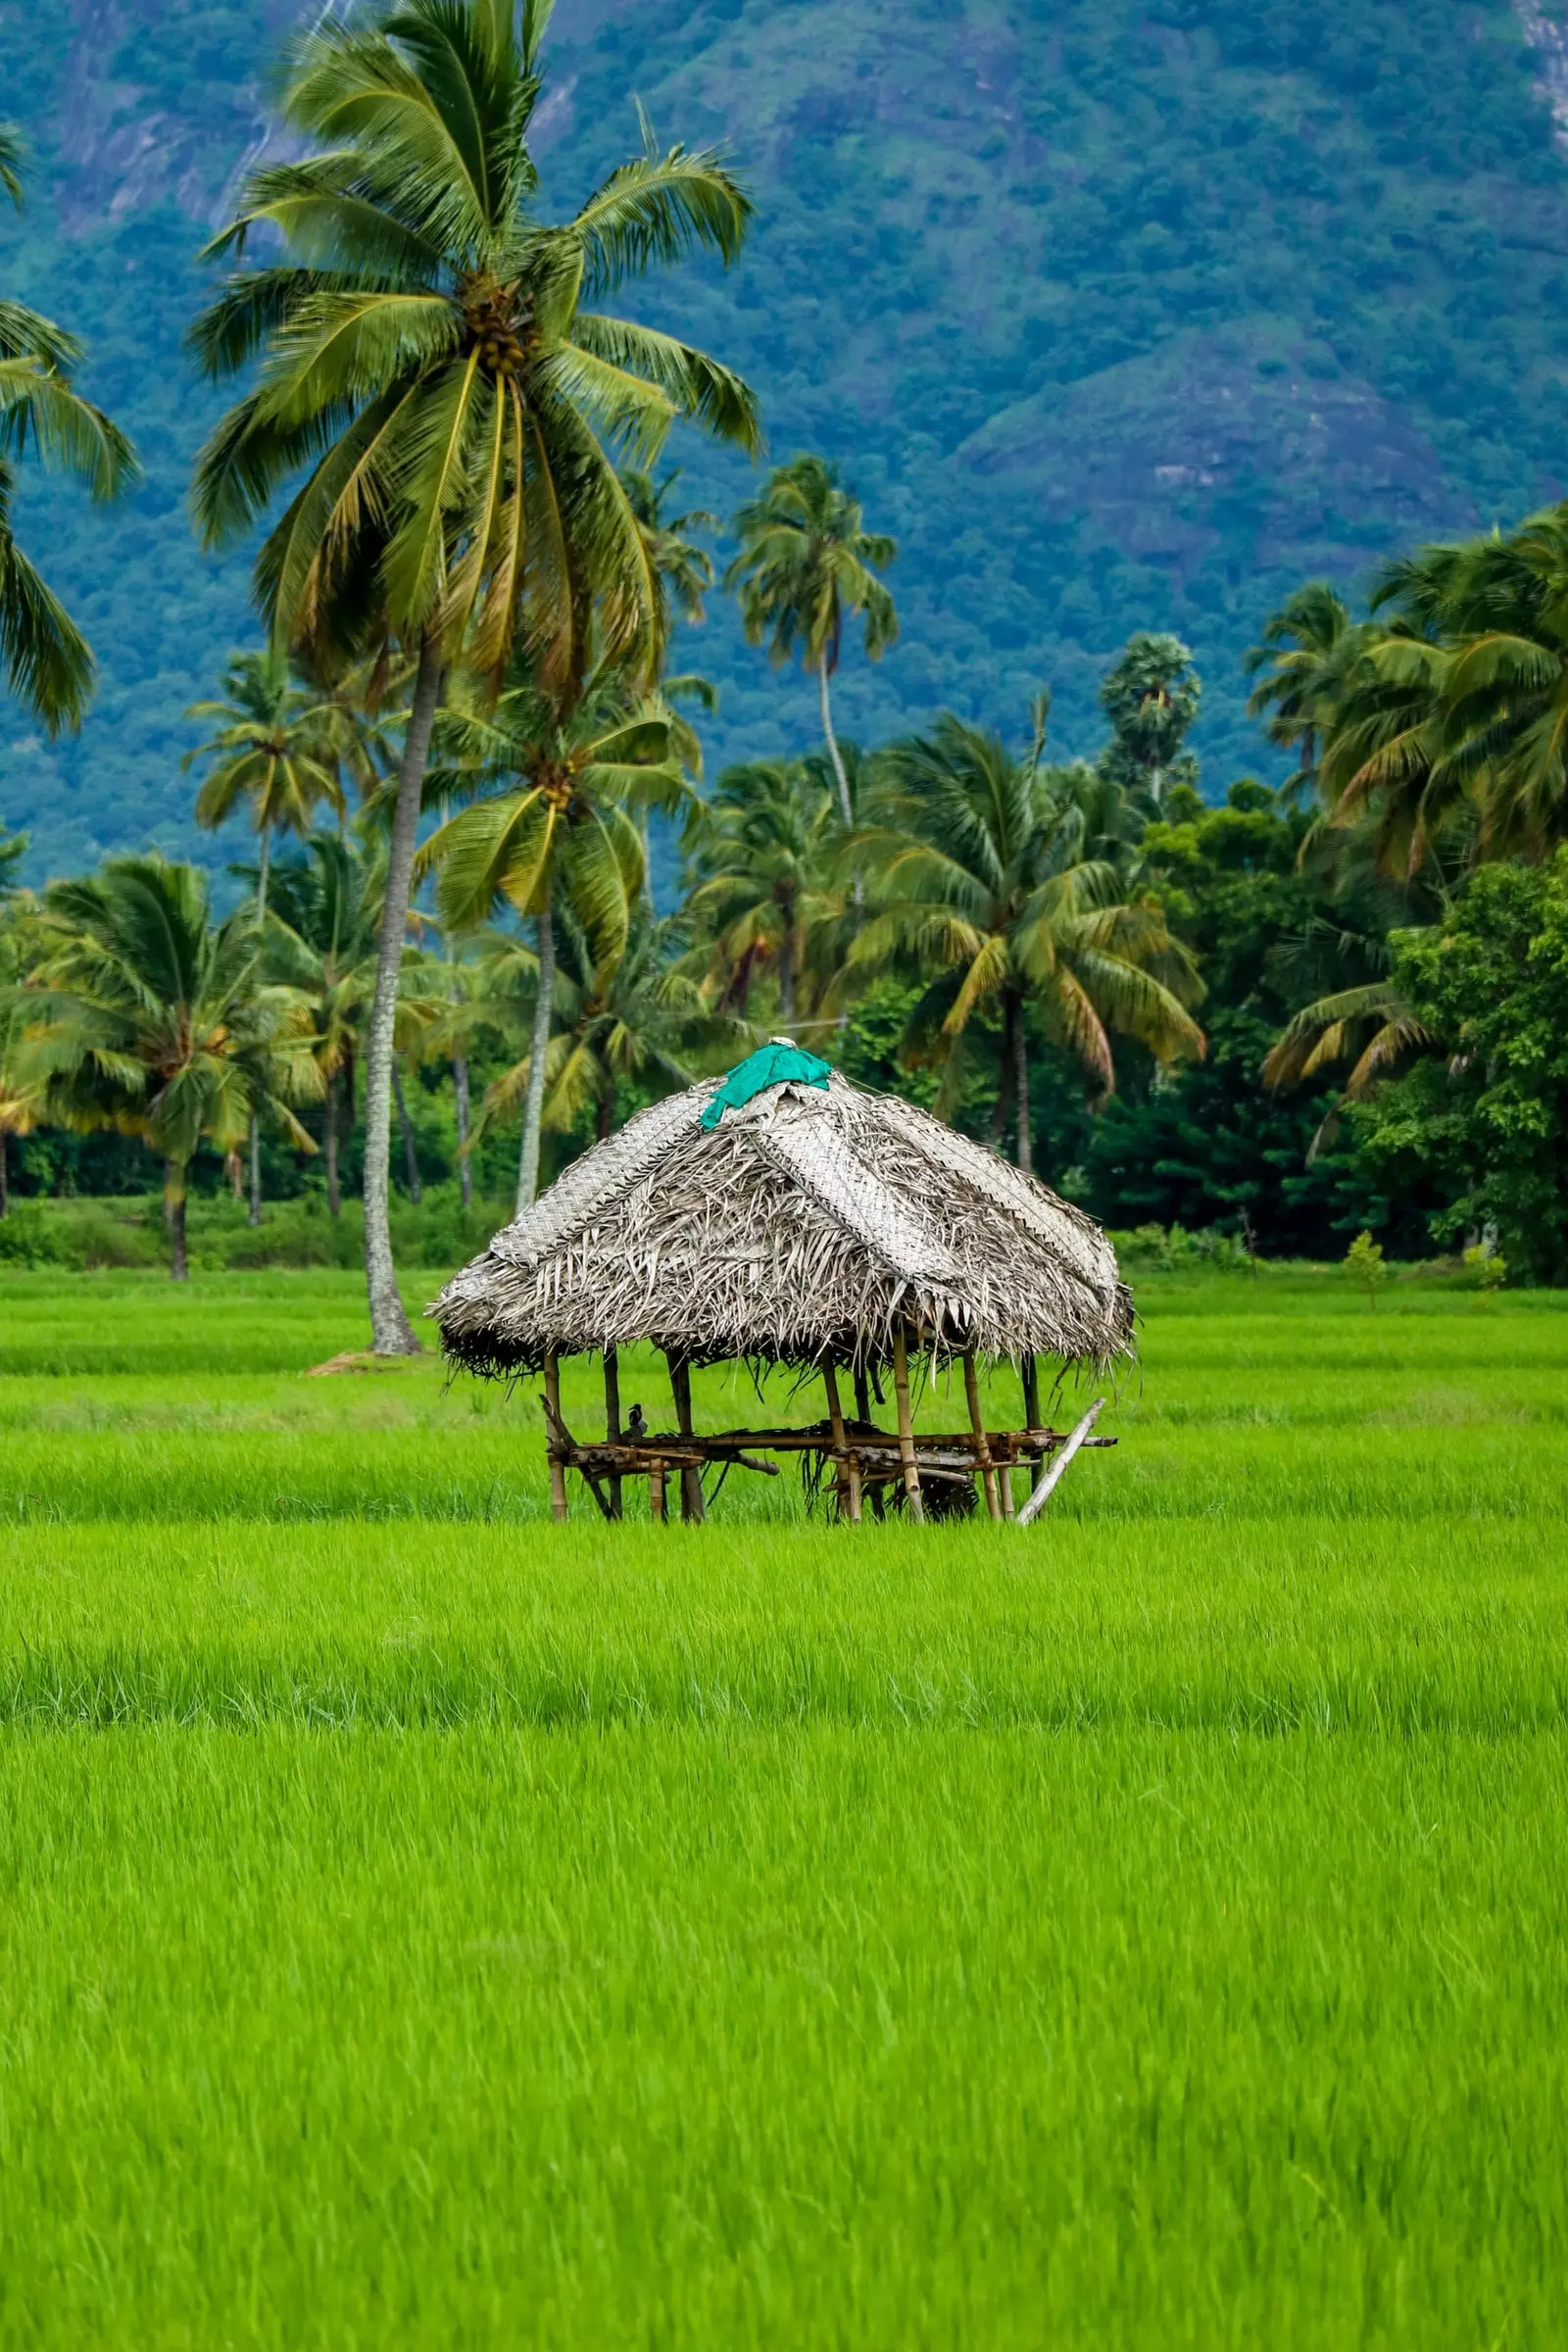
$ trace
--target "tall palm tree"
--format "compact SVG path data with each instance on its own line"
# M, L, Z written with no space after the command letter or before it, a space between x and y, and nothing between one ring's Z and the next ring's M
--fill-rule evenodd
M311 1051L322 1083L324 1170L329 1213L335 1220L341 1213L340 1150L354 1123L353 1071L362 1054L366 1013L373 998L378 950L380 884L385 858L368 857L352 835L323 835L307 839L302 859L277 866L266 935L267 970L292 990L309 1010Z
M482 710L453 713L444 730L446 760L431 779L443 797L483 794L442 825L420 853L419 870L435 870L442 921L462 932L478 927L503 904L535 922L538 961L534 1021L519 1158L518 1214L535 1200L557 968L555 925L558 900L568 901L593 948L596 967L607 975L624 952L634 906L643 890L645 848L633 808L677 808L690 798L678 752L679 723L662 700L638 692L624 668L602 663L568 712L518 664L520 673L487 717Z
M198 826L215 831L241 806L247 805L260 847L256 898L258 923L265 926L272 838L277 832L309 833L318 805L326 801L341 821L345 812L337 760L343 712L296 685L285 647L274 641L262 651L233 655L223 673L224 697L190 705L185 716L218 721L216 732L181 761L186 770L199 760L211 762L193 808ZM261 1224L260 1125L253 1115L249 1138L249 1222Z
M865 652L874 661L897 638L898 622L892 595L876 574L896 560L896 540L864 530L861 506L842 485L835 469L818 457L804 455L773 472L763 493L738 510L731 525L741 549L727 569L724 585L737 593L749 642L760 644L767 635L771 661L782 665L797 655L817 679L822 729L837 783L841 817L847 829L856 822L850 784L833 726L829 681L838 668L847 619L863 613Z
M137 478L138 466L131 444L104 413L74 391L71 372L83 354L80 342L46 318L18 303L0 298L0 667L11 689L50 734L78 725L91 692L95 667L88 644L15 539L11 516L16 478L15 460L33 450L47 468L67 471L85 483L95 503L113 499ZM23 143L14 125L0 124L0 187L21 207Z
M1298 754L1298 767L1284 789L1316 789L1319 748L1338 725L1347 686L1371 635L1366 623L1354 623L1345 603L1327 583L1311 581L1296 592L1266 624L1259 643L1246 657L1246 671L1256 680L1248 702L1249 715L1261 720L1268 741Z
M318 1083L311 1057L308 1013L292 991L262 982L260 934L251 909L245 907L215 928L210 919L207 879L195 868L151 856L109 858L95 876L50 884L43 896L41 956L28 983L32 998L24 1036L30 1073L45 1083L50 1120L79 1129L108 1128L142 1137L163 1160L173 1280L188 1278L185 1218L189 1163L204 1141L232 1156L258 1104L306 1152L316 1148L289 1105L317 1098Z
M658 919L639 907L624 951L608 974L596 963L591 941L570 918L562 924L564 954L557 983L560 1028L549 1044L543 1124L547 1133L567 1134L590 1108L599 1140L612 1134L623 1089L643 1102L696 1083L695 1060L753 1039L747 1024L711 1009L697 982L679 966L688 938L682 917ZM531 1075L531 1055L504 1073L488 1088L482 1118L487 1121L513 1107L525 1095Z
M705 967L706 992L720 1010L748 1019L752 990L761 968L770 969L776 981L780 1028L792 1035L803 1018L815 1027L822 990L831 973L821 952L843 912L844 897L837 885L834 862L843 839L832 789L811 777L801 763L761 760L724 770L694 837L686 908L701 942L689 961Z
M734 259L751 204L716 154L652 147L615 171L569 223L552 226L535 217L536 174L526 146L549 1L443 0L396 0L371 20L318 21L295 47L283 116L310 152L252 173L236 216L209 250L241 263L247 238L260 227L281 235L286 258L260 270L237 267L195 331L196 352L212 376L227 377L261 355L260 382L224 417L198 462L194 503L203 536L214 545L244 535L303 465L311 468L257 559L259 601L276 636L323 655L400 647L416 664L389 853L380 957L367 1051L366 1267L376 1349L416 1348L395 1288L387 1208L394 1012L423 776L445 671L459 659L499 686L518 635L564 714L582 692L593 614L607 650L651 677L659 657L661 603L648 547L607 446L650 466L677 416L753 451L759 432L753 396L732 372L679 340L585 307L629 276L701 246Z
M941 1109L953 1106L976 1014L989 1005L999 1012L996 1140L1011 1096L1018 1166L1033 1170L1026 1016L1031 1009L1048 1036L1074 1055L1103 1095L1114 1089L1113 1031L1137 1038L1161 1059L1201 1055L1204 1039L1187 1008L1201 993L1191 961L1156 906L1118 896L1114 866L1080 856L1080 832L1050 800L1040 768L1040 724L1032 757L1015 760L994 736L944 713L930 734L894 744L880 760L868 823L853 844L866 863L868 919L850 949L845 980L892 969L926 982L907 1028L907 1052L945 1064Z

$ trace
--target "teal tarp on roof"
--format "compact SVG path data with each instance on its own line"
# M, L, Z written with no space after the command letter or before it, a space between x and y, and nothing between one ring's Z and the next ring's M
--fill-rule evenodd
M829 1063L790 1043L773 1041L755 1052L729 1072L703 1109L700 1122L707 1130L717 1126L726 1108L739 1107L771 1087L791 1081L826 1090L831 1072Z

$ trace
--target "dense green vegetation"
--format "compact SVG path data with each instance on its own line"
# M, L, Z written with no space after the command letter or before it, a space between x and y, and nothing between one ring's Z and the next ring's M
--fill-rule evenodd
M753 0L641 0L636 10L563 6L549 37L550 110L537 138L551 208L570 207L634 137L633 89L663 137L725 138L758 198L758 229L736 273L686 289L673 315L757 388L775 459L814 449L843 462L875 525L900 537L901 645L877 666L849 665L838 696L845 730L869 741L919 725L941 704L1000 726L1050 681L1064 746L1093 750L1097 677L1131 628L1173 626L1195 646L1209 688L1198 739L1214 794L1258 758L1242 718L1241 654L1286 592L1309 572L1348 581L1394 545L1524 514L1561 484L1565 174L1508 0L1378 10L1328 0L1306 27L1286 0L1082 0L982 11ZM181 520L191 460L216 412L181 356L181 337L210 281L193 260L262 122L268 72L292 7L135 0L80 35L68 16L21 9L8 21L5 111L27 123L39 152L29 212L0 229L7 284L89 339L85 385L136 437L147 483L107 525L71 491L24 484L19 512L102 660L104 689L82 739L52 748L20 716L1 727L3 813L31 823L39 874L89 864L103 847L190 846L181 715L246 635L244 564L203 560ZM722 685L715 762L798 752L815 731L810 681L758 666L721 602L686 653ZM687 451L690 500L730 513L753 477Z
M432 1356L376 1376L300 1379L367 1330L356 1276L0 1276L0 1730L9 1797L0 1848L6 2197L0 2212L0 2334L8 2341L553 2342L1035 2343L1043 2319L1069 2344L1546 2341L1564 2261L1562 1894L1568 1669L1562 1635L1563 1299L1395 1280L1374 1316L1341 1276L1144 1277L1143 1372L1114 1409L1118 1449L1080 1460L1037 1529L807 1531L793 1486L730 1480L708 1531L548 1524L537 1401L443 1378ZM699 1420L734 1413L723 1373L697 1377ZM568 1366L566 1411L585 1413L595 1382ZM639 1360L623 1393L654 1397L661 1373Z

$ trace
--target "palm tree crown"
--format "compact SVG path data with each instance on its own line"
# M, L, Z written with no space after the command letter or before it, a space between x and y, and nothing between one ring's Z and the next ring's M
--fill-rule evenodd
M1201 1054L1204 1040L1185 1005L1200 994L1193 966L1156 906L1121 898L1113 865L1082 857L1082 813L1053 803L1040 762L1041 717L1031 757L1015 760L996 737L945 713L929 735L893 745L879 763L868 823L856 840L867 873L868 920L850 950L848 972L900 968L926 982L907 1030L910 1051L945 1063L944 1109L955 1098L975 1014L989 1004L1001 1012L1001 1073L994 1132L1000 1136L1011 1086L1019 1166L1032 1166L1025 1010L1108 1092L1115 1085L1111 1031L1137 1037L1159 1057Z
M70 374L83 354L77 340L35 311L0 298L0 666L12 690L50 733L79 724L95 674L91 651L71 617L17 543L11 523L16 460L33 450L47 467L69 472L86 484L95 503L112 499L137 477L137 462L130 443L104 413L74 391ZM14 127L0 123L0 186L20 208L22 144Z
M725 584L738 594L747 636L756 645L768 638L770 658L780 665L798 655L818 681L824 734L834 768L845 826L855 821L850 787L833 728L828 681L838 668L847 618L863 613L865 652L874 661L898 636L897 616L892 595L876 574L896 560L896 540L864 529L861 506L842 485L835 469L819 457L806 455L773 472L761 496L739 509L731 525L742 546L727 570Z

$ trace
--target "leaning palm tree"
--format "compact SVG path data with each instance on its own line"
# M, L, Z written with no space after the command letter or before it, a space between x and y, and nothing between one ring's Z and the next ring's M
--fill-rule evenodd
M737 592L748 640L758 645L767 636L772 661L780 665L798 655L817 680L822 729L837 783L842 819L847 829L856 822L850 784L833 726L829 682L839 663L847 618L863 613L865 652L874 661L896 639L898 626L893 597L876 574L895 560L898 544L890 537L865 531L860 504L843 487L834 468L815 456L803 456L774 471L762 495L739 509L731 525L741 545L725 575L725 586Z
M551 226L535 215L536 174L526 147L549 0L524 0L520 20L504 0L397 0L372 18L318 22L296 45L282 112L309 153L252 173L236 216L209 250L239 262L253 230L279 234L285 258L259 270L237 267L195 331L196 352L213 377L227 377L261 355L260 382L224 417L197 464L195 512L210 545L243 537L303 466L310 469L257 559L258 599L274 633L321 661L396 648L416 664L389 852L380 960L367 1047L366 1267L376 1349L407 1352L416 1346L395 1288L387 1211L394 1012L423 776L445 671L459 660L499 687L518 637L564 717L582 692L594 614L605 648L651 678L659 658L661 600L646 541L608 449L649 466L677 416L753 451L759 432L753 396L732 372L679 340L587 307L630 275L703 246L734 259L752 207L716 154L647 150L613 172L569 223Z
M130 443L105 414L74 391L70 377L83 351L76 339L35 311L0 298L0 667L12 691L50 733L79 724L93 684L93 658L88 644L15 539L11 518L16 477L14 460L33 450L47 467L68 471L86 484L95 503L113 499L135 479L139 468ZM21 208L23 141L14 126L0 123L0 186Z
M210 763L193 809L199 827L218 829L241 807L247 807L260 848L255 900L258 923L265 926L272 840L278 832L308 833L322 801L330 806L341 822L346 810L337 767L342 712L295 684L286 649L274 641L261 652L233 655L223 673L224 696L190 706L185 716L218 722L215 733L181 761L186 769L201 760ZM254 1227L261 1224L260 1124L253 1115L249 1138L249 1220Z
M205 1142L233 1158L254 1108L261 1107L306 1152L316 1149L290 1105L317 1098L319 1086L311 1056L308 1012L293 991L262 982L260 932L249 907L213 926L206 878L195 868L151 856L110 858L95 876L51 884L43 895L39 960L30 978L24 1047L26 1073L45 1086L50 1120L76 1129L108 1128L142 1137L165 1163L165 1217L171 1234L172 1279L187 1279L186 1203L189 1165Z
M996 737L944 713L930 735L894 744L880 760L868 823L850 845L867 873L868 919L850 949L843 984L889 969L926 983L906 1028L906 1053L945 1065L940 1109L952 1108L982 1007L996 1011L997 1092L992 1140L1000 1138L1011 1099L1019 1167L1033 1171L1026 1017L1031 1010L1049 1038L1075 1057L1104 1095L1114 1088L1113 1032L1137 1038L1162 1060L1202 1054L1205 1041L1187 1007L1201 994L1192 963L1156 906L1120 898L1113 865L1080 856L1080 830L1051 802L1040 767L1041 727L1031 757L1015 760Z
M567 714L519 662L514 683L491 711L455 711L445 724L442 762L430 782L443 799L481 795L444 823L419 854L419 871L435 871L442 921L459 932L475 929L503 905L535 922L538 963L529 1084L524 1104L517 1198L519 1215L535 1198L557 966L555 925L558 900L568 902L593 947L596 968L608 974L624 952L634 906L643 892L646 848L632 809L656 807L673 812L691 798L679 756L679 723L662 700L639 692L623 667L601 664Z

